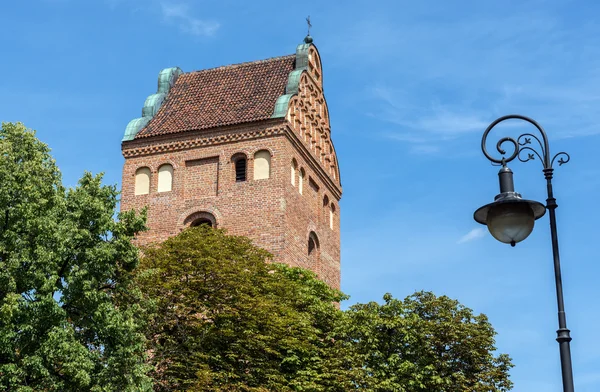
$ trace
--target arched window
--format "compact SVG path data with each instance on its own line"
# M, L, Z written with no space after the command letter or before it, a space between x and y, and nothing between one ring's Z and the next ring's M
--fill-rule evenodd
M194 213L187 217L184 221L184 226L195 227L202 225L208 225L214 228L218 226L214 215L208 212L204 211L200 211L195 213Z
M319 257L319 250L320 246L318 238L316 234L316 233L311 231L309 235L307 253L311 261L317 261Z
M305 176L305 171L301 167L299 175L299 182L298 180L299 187L299 193L302 194L303 192L303 184Z
M164 164L159 167L158 172L158 183L157 192L168 192L172 190L173 170L173 166L169 164Z
M320 216L322 217L325 222L325 218L326 220L328 216L329 204L329 199L327 195L324 195L323 200L322 208Z
M294 187L296 184L296 177L297 167L297 163L295 159L293 159L291 165L291 183Z
M234 159L235 173L235 178L236 182L242 182L246 181L247 175L246 176L247 168L247 161L245 156L239 156Z
M135 179L134 194L137 195L149 194L151 172L148 167L143 167L136 170Z
M254 180L264 179L268 179L270 176L270 165L271 155L269 151L265 150L262 150L255 153L254 158Z
M334 230L334 222L336 209L334 204L332 202L330 207L329 214L329 223L330 229Z
M308 244L308 255L311 256L315 250L316 248L316 243L312 237L309 237Z

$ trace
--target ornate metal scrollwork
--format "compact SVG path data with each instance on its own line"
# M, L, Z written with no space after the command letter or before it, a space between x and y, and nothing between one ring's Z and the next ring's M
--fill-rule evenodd
M552 169L556 159L560 157L557 162L560 166L570 161L570 157L568 153L564 152L559 152L550 159L547 135L541 125L534 120L525 116L519 115L508 115L499 118L490 124L484 133L482 139L482 150L487 159L494 165L503 165L517 158L522 162L527 162L535 159L536 155L542 164L545 170ZM499 159L492 157L488 152L486 147L487 137L491 130L497 125L502 122L511 119L519 119L528 122L536 127L541 135L541 139L535 135L530 133L521 134L516 140L511 137L503 137L496 143L496 148L502 157ZM505 142L512 144L513 149L511 154L507 156L506 150L502 147ZM538 142L539 148L531 146L533 139Z

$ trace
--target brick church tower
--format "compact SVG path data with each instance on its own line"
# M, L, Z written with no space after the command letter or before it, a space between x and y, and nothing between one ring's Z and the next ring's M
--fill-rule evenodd
M186 73L177 67L165 69L159 73L157 93L146 98L141 117L134 119L127 126L122 144L122 151L125 161L123 172L121 210L148 208L148 231L139 236L140 243L160 241L178 233L185 227L206 223L226 230L231 234L248 236L257 245L273 253L276 261L313 270L324 281L334 288L340 288L340 215L339 202L342 192L338 164L332 140L327 106L323 93L323 78L320 56L309 35L292 55Z

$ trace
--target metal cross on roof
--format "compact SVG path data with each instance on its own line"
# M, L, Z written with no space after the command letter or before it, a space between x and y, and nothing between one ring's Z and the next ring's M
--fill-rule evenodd
M308 27L308 34L306 35L310 35L310 29L312 26L311 22L310 21L310 14L306 19Z

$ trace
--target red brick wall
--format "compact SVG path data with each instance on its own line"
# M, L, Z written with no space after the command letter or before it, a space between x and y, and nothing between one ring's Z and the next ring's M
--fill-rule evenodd
M186 226L185 219L196 212L203 211L210 212L216 219L218 227L225 228L232 234L248 236L255 244L272 252L276 261L313 270L332 287L340 288L340 245L338 200L323 180L324 172L315 159L298 143L293 143L294 135L285 121L270 120L249 125L136 140L123 143L123 152L126 159L123 171L121 210L149 206L148 217L149 231L141 234L137 240L141 243L160 241L181 231ZM253 180L253 155L260 150L271 151L271 170L269 179ZM172 191L157 193L158 167L169 162L174 168ZM145 166L151 169L150 193L146 195L134 195L136 169ZM235 182L235 168L231 158L240 152L247 156L247 181ZM291 185L290 168L293 157L298 163L298 173L302 167L306 172L303 195L298 193L298 179L295 186ZM324 194L337 206L333 231L329 226L328 208L323 207ZM308 237L312 230L318 236L319 246L315 257L308 257ZM309 178L315 184L312 188Z

